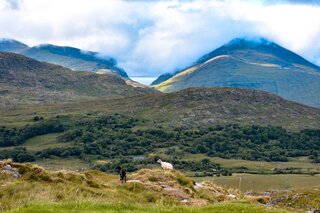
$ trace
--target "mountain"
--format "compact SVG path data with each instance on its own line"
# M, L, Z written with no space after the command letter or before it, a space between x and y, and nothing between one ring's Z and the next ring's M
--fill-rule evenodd
M161 75L157 78L157 79L152 82L151 85L156 85L161 83L169 79L175 75L176 74L178 73L166 73Z
M294 129L309 128L320 128L320 109L306 106L301 104L286 100L278 96L262 91L237 88L190 88L176 92L127 98L116 101L103 104L99 103L101 107L115 113L124 113L134 116L139 115L144 119L152 121L152 125L159 124L171 127L186 127L212 125L234 123L246 124L267 125L281 126Z
M287 99L295 101L312 106L320 106L320 68L304 59L300 56L270 41L261 38L256 40L244 39L235 39L215 50L203 56L191 66L175 74L170 78L164 81L160 82L161 78L166 79L162 75L157 80L158 84L154 86L159 90L165 92L172 92L191 87L236 87L254 89L265 91L278 95Z
M76 71L109 72L117 74L123 77L127 78L128 76L125 71L117 66L117 62L114 58L103 56L105 57L100 56L97 52L88 51L84 51L80 49L72 47L64 46L58 46L50 44L44 44L32 47L28 47L28 46L18 41L8 39L0 40L0 51L18 53L32 58L41 61L55 64L63 66Z
M28 48L28 46L27 45L20 42L16 40L10 39L0 39L0 51L7 52L13 52L15 53L23 51L23 50Z
M121 114L131 116L144 121L146 126L156 127L160 126L172 128L179 127L193 128L194 127L223 124L237 123L245 125L263 125L282 126L289 129L299 130L307 128L320 128L320 109L307 106L294 102L286 100L278 96L262 91L237 88L191 88L180 91L169 93L148 94L114 99L98 99L67 103L54 103L38 105L31 105L27 108L22 106L6 105L0 105L0 112L3 116L0 119L0 125L6 125L9 120L13 123L30 120L30 113L35 112L45 115L49 118L54 117L62 112L68 113L74 115L92 114L93 111L96 114Z
M1 101L9 101L10 103L30 101L31 102L47 102L85 100L99 98L111 98L128 96L133 95L155 93L154 89L138 87L138 85L132 86L127 84L126 81L117 75L103 74L97 74L90 72L75 72L67 68L60 66L38 61L18 54L12 53L0 52L0 85Z

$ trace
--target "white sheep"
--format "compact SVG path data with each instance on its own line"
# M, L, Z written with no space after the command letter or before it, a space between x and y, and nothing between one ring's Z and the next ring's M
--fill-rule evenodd
M171 163L165 162L163 162L160 158L157 162L161 164L162 169L167 170L173 170L173 165Z

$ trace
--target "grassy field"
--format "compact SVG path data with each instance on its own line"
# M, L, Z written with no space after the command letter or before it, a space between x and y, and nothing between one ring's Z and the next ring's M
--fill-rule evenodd
M88 202L84 202L80 203L57 203L33 204L10 211L7 213L38 213L53 212L51 213L60 212L73 212L86 213L90 212L121 213L159 213L163 212L170 213L229 213L233 212L250 213L262 213L267 212L272 213L276 213L280 212L284 213L289 211L278 209L270 208L266 208L256 204L248 203L244 202L224 203L210 206L202 207L173 206L154 205L120 204L108 204Z
M257 172L262 171L269 172L267 171L272 171L275 169L281 169L296 168L302 170L300 171L320 172L320 164L318 164L310 163L310 160L306 157L293 158L289 158L289 162L276 162L256 161L252 161L236 159L225 159L217 157L213 157L211 158L203 154L195 154L187 156L186 156L185 160L201 160L205 158L211 159L213 163L214 162L220 164L224 167L229 168L236 168L245 167L249 169L251 171L255 171Z
M69 147L73 145L69 143L63 143L59 142L57 138L62 133L52 133L54 134L49 134L38 136L32 138L27 140L23 145L11 147L1 147L0 150L11 149L15 148L16 147L25 147L29 150L28 151L34 152L34 153L45 149L63 147Z
M71 145L72 144L67 143L63 143L59 142L57 138L62 133L52 133L54 134L50 134L39 136L34 137L26 141L26 143L22 145L27 147L29 151L34 152L40 151L44 149L62 147L67 147Z
M233 176L211 177L199 177L195 179L199 181L211 181L215 183L224 187L238 189L243 192L250 191L257 192L286 190L301 189L309 189L320 188L320 175L311 176L309 175L297 175L293 174L279 175L261 175L239 174L233 174Z
M78 158L75 158L71 157L67 158L51 157L53 158L48 159L50 158L39 160L38 160L35 162L34 163L47 169L52 170L58 170L65 169L73 171L85 169L87 169L91 166L90 165L89 163Z

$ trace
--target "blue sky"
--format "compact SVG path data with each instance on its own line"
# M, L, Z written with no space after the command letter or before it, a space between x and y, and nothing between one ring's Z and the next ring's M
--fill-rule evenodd
M161 74L183 68L207 53L236 37L251 36L262 36L298 53L314 63L320 65L320 5L319 1L286 0L288 1L264 0L221 0L157 1L83 0L0 0L0 38L14 38L30 45L34 45L42 43L51 43L59 45L75 46L87 50L99 51L104 55L114 56L118 61L120 66L124 68L130 76L157 76Z

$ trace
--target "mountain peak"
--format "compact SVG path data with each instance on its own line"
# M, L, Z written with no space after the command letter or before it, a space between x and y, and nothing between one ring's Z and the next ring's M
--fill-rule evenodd
M293 52L267 39L262 37L243 37L241 38L237 38L233 39L224 45L209 53L201 57L196 63L197 64L205 63L207 61L217 56L222 55L229 55L233 56L237 55L242 54L246 51L246 58L250 54L255 57L257 54L265 54L272 55L277 58L281 60L287 62L284 64L299 64L311 67L316 70L320 72L320 68Z
M265 38L261 37L240 37L242 38L237 38L233 39L223 46L231 46L246 47L250 47L250 48L258 46L278 46L273 42Z
M9 52L17 52L23 49L27 48L29 47L25 44L19 41L13 39L7 38L4 38L0 39L0 51Z
M235 38L228 42L228 44L246 43L261 44L270 44L275 43L263 37L237 37L239 38Z
M236 38L215 50L203 56L191 66L174 74L168 80L165 75L157 79L158 85L154 86L159 90L165 92L171 92L192 87L232 87L252 89L266 91L288 99L312 106L320 106L320 97L318 92L320 88L320 76L319 74L320 68L293 52L275 43L263 38ZM162 78L165 81L161 82Z

